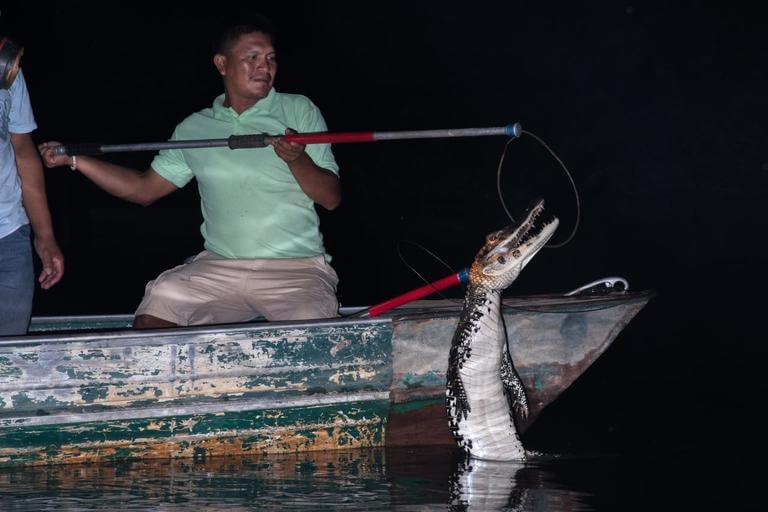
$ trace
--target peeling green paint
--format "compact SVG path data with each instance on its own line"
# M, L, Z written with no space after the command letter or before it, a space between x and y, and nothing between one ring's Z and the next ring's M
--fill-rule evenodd
M106 355L100 350L90 350L79 354L79 357L84 360L88 360L96 358L106 359Z
M0 379L3 379L19 377L22 375L22 371L20 368L11 366L0 367Z
M401 381L402 385L409 389L436 386L443 386L445 383L445 375L434 371L430 371L418 374L408 373L402 376Z
M97 400L106 398L108 391L105 386L98 386L84 385L80 387L79 393L83 401L87 403L93 402Z
M439 403L444 403L444 397L439 399L417 400L403 403L393 404L391 409L393 413L402 414L408 413L408 412L420 409L426 407L424 406L433 405Z
M149 392L155 396L159 396L158 393L162 394L162 391L155 387L151 386L141 386L143 387L131 388L133 389L127 388L116 393L117 396L125 396L127 397L141 395L141 396L145 395Z
M55 399L55 397L49 396L43 401L34 401L30 399L29 393L21 392L11 396L12 404L13 408L19 410L36 410L36 414L39 415L46 409L66 406L71 404L61 402Z
M32 403L32 399L31 401L25 392L20 392L11 396L13 407L16 408L20 408L24 406Z
M93 380L98 377L96 377L96 372L89 370L74 370L74 379L79 380Z

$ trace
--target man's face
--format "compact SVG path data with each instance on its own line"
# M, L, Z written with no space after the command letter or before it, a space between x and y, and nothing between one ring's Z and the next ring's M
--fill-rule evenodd
M273 85L277 69L276 57L270 36L260 32L256 32L241 36L226 55L217 55L214 60L217 68L224 78L226 90L231 94L254 102L266 97Z

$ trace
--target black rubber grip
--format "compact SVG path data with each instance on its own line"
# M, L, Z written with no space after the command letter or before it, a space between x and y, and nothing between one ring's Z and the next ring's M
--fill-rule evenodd
M59 155L65 154L69 156L90 155L98 155L103 153L101 145L92 143L85 143L83 144L70 144L62 145L54 149L54 154Z
M228 138L228 147L231 149L256 148L261 148L266 147L265 134L252 134L250 135L233 135Z

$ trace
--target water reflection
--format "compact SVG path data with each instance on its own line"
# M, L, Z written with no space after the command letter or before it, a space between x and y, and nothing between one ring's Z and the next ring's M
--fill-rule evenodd
M533 510L566 511L589 510L581 501L584 493L564 492L552 485L554 481L539 464L543 461L509 462L500 462L466 459L457 463L455 472L450 479L450 511L504 511L517 512Z
M14 511L148 510L159 511L192 510L473 510L547 511L584 510L581 493L560 488L544 462L496 463L464 460L455 450L441 447L412 449L373 449L266 456L257 458L231 458L202 461L158 461L106 464L11 468L0 470L0 509Z
M481 511L494 510L509 510L518 511L525 510L528 494L528 489L517 484L517 473L525 468L523 463L507 462L493 462L468 459L458 464L457 469L451 480L451 510Z

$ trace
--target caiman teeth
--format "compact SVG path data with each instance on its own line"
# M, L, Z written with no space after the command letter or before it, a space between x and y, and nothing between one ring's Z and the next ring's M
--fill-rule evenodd
M524 235L516 245L516 247L520 247L528 244L537 237L543 232L545 228L554 222L554 218L542 224L538 229L534 230L530 229L534 227L532 221L529 228Z

